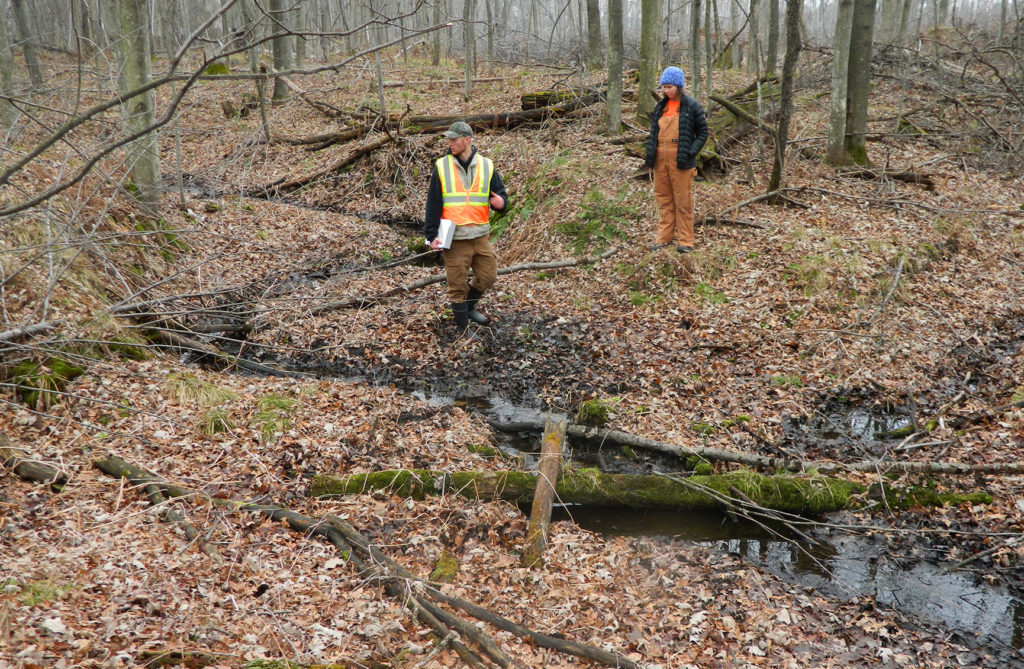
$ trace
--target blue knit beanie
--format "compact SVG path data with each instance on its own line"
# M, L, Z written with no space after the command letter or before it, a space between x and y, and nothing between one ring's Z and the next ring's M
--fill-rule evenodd
M669 66L662 73L659 81L659 85L670 84L682 88L685 86L685 77L684 73L679 67L673 66Z

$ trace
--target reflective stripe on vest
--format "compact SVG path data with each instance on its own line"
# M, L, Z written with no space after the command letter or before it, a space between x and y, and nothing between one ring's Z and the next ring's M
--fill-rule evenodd
M436 162L441 185L443 207L441 217L452 220L457 226L486 224L489 219L489 187L494 165L490 159L480 156L478 162L473 183L468 190L463 186L453 154L448 154Z

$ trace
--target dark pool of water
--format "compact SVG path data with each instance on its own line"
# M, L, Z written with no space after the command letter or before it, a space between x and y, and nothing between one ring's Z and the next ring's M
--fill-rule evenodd
M785 528L768 528L749 521L735 521L720 514L599 508L563 507L556 509L552 519L571 520L583 528L605 535L654 537L679 543L681 551L690 543L735 555L755 567L772 573L788 581L846 601L870 596L880 605L896 609L915 618L958 632L966 644L992 646L1009 658L1024 663L1024 603L1004 589L986 584L970 572L943 572L943 567L920 559L901 559L888 553L888 542L846 533L828 537L816 536L817 544L788 539Z

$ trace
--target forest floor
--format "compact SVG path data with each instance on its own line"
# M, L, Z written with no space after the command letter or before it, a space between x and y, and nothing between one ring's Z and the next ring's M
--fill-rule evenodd
M0 514L0 667L156 667L155 651L192 652L198 665L255 668L261 659L355 667L454 667L463 661L329 544L259 516L194 500L179 507L223 558L221 565L163 520L141 491L96 471L92 461L108 452L215 498L275 502L311 517L344 517L395 560L425 579L445 550L458 557L458 575L442 588L542 633L592 644L649 667L1024 666L1019 618L1008 640L928 622L868 596L845 598L781 578L711 543L688 544L666 536L604 536L563 520L553 524L543 569L519 566L527 519L515 505L447 496L415 501L383 493L319 501L308 496L309 476L395 469L484 470L510 467L483 449L501 440L466 397L573 416L584 400L601 400L613 409L608 426L659 441L813 460L1011 463L1020 460L1024 434L1024 185L1019 157L997 150L1020 117L956 80L897 68L874 82L868 150L875 173L847 174L822 164L828 113L828 65L810 53L797 82L783 205L733 206L762 194L771 168L772 142L751 127L722 130L713 138L729 169L708 170L695 187L696 215L723 218L698 225L695 252L650 251L656 214L649 181L633 177L642 162L603 134L600 103L540 124L477 133L475 143L500 171L512 199L494 243L503 267L613 254L588 266L510 271L480 303L495 324L472 342L455 336L442 283L377 297L443 271L435 262L395 264L423 251L420 225L431 164L447 147L438 134L409 134L293 193L255 197L258 188L315 172L344 157L365 139L320 148L264 139L258 111L226 119L224 103L240 108L252 82L203 82L190 93L161 145L166 185L162 230L147 230L124 196L80 189L56 207L90 248L57 254L66 271L55 284L32 259L50 229L34 210L3 240L5 329L68 316L74 325L4 352L51 361L69 340L134 342L152 355L90 357L56 401L25 405L8 392L0 433L70 476L59 494L4 472ZM991 493L992 504L843 516L846 532L881 537L884 559L952 566L1009 596L1020 613L1024 480L1019 474L970 477L904 476L889 482ZM464 102L455 64L437 68L397 58L386 64L391 81L450 77L452 83L385 88L392 110L445 117L516 110L522 93L598 82L559 71L501 67ZM152 345L135 334L142 325L109 316L109 304L165 298L163 317L184 328L219 319L247 325L245 339L202 338L211 346L297 375L269 377ZM369 63L299 80L308 97L347 110L378 105ZM296 97L268 114L274 136L298 140L343 127ZM523 667L577 667L585 662L482 625L514 662ZM42 162L1 194L9 202L59 168ZM912 430L862 438L851 415ZM727 72L717 90L739 90L751 82L743 72ZM645 135L626 104L627 133L640 143ZM906 171L929 177L914 184L890 175ZM30 129L20 140L23 149L40 137ZM180 133L180 201L175 133ZM352 297L356 306L322 309Z

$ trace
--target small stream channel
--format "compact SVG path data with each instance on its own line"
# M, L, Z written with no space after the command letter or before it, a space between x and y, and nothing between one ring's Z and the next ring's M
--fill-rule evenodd
M943 627L968 647L981 647L1006 661L1008 666L1024 666L1024 602L1003 588L989 585L971 572L944 572L945 564L919 557L905 557L891 550L883 528L866 536L825 529L813 531L814 544L789 537L786 528L767 528L750 521L731 519L721 514L560 506L553 511L553 520L571 521L583 528L607 536L645 537L677 544L681 550L695 543L735 557L790 582L841 600L871 599L877 606L893 608L921 622ZM814 426L800 425L806 439L815 429L830 432L822 437L872 452L884 450L874 435L907 426L908 418L853 407L846 413L832 407ZM543 413L480 393L467 397L431 396L421 391L413 394L434 406L456 405L480 413L491 423L543 422ZM640 460L622 464L615 452L598 453L570 443L570 459L592 466L597 463L605 471L678 469L678 463L657 454L640 454ZM524 468L531 468L541 434L495 432L499 449L522 458Z

